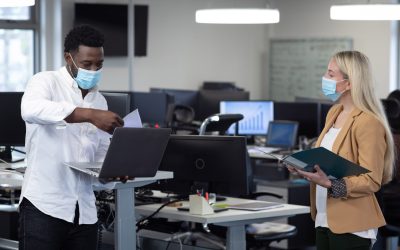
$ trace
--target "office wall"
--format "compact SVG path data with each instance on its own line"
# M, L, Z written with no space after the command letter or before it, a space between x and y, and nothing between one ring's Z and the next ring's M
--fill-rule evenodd
M135 4L149 4L148 55L144 57L135 57L133 72L134 76L133 88L137 91L146 91L151 87L197 89L205 81L231 81L251 92L251 98L260 98L264 80L263 72L266 67L263 57L265 50L265 25L212 25L195 23L195 10L210 7L266 7L266 0L248 0L244 1L226 0L134 0ZM102 82L101 89L117 90L128 89L128 58L114 58L110 57L105 59L104 76ZM107 0L87 1L79 0L78 2L119 3L128 3L124 0ZM68 0L71 4L75 1Z
M364 52L370 57L377 82L377 92L380 97L384 97L394 88L390 86L391 76L398 71L391 71L390 57L395 53L391 47L392 30L390 22L330 21L329 16L329 6L334 3L330 0L276 0L268 1L273 8L279 8L281 15L281 20L279 24L261 25L218 25L196 24L194 20L195 9L213 7L265 7L267 0L135 0L134 3L150 5L149 12L148 56L139 58L135 56L134 69L134 79L133 88L137 91L146 91L151 87L159 87L197 89L202 82L207 80L226 81L234 81L238 86L243 87L251 92L251 98L269 98L268 87L268 57L269 39L276 38L352 37L354 41L354 48ZM106 58L104 73L101 88L113 90L128 90L128 61L126 57L121 58ZM98 2L102 3L113 2L126 4L128 0L63 0L63 13L62 17L63 37L72 26L73 16L72 11L74 2Z
M273 5L280 10L281 16L281 22L269 28L267 38L293 38L348 37L353 38L354 49L364 52L370 58L377 84L376 88L377 94L381 97L386 97L391 90L390 81L391 33L391 22L385 21L366 22L354 21L333 21L329 19L329 12L331 4L345 4L346 1L316 0L274 0ZM381 3L386 1L379 1Z

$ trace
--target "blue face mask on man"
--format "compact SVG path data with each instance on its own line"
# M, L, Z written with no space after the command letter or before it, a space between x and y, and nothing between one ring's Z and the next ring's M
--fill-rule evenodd
M340 97L345 91L338 93L336 91L336 86L338 82L341 82L346 80L348 79L344 79L340 81L337 81L323 77L322 78L322 91L324 95L334 102L338 100Z
M78 70L77 76L75 77L75 81L76 81L80 88L87 90L92 88L96 86L99 81L101 77L102 69L100 69L96 71L88 70L77 67L77 66L72 58L71 54L71 59L74 65Z

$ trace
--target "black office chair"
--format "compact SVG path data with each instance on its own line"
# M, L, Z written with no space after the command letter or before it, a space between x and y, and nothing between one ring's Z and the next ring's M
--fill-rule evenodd
M199 124L194 121L195 113L194 109L192 107L185 105L179 104L175 104L173 110L173 115L172 119L171 126L170 126L174 134L191 134L195 135L199 134L199 132L200 124Z
M270 249L270 244L273 242L277 242L291 238L297 235L297 228L293 225L278 223L265 222L265 223L252 224L246 225L246 249ZM249 155L247 155L247 161L249 193L245 195L240 196L240 198L251 199L257 199L263 197L273 197L277 199L284 199L284 197L280 195L274 193L266 192L255 192L256 186L253 177L251 162ZM210 232L219 237L224 238L226 234L226 228L221 226L209 225Z
M214 114L214 115L207 117L202 123L199 130L199 135L204 135L207 133L205 132L210 132L215 131L219 133L219 135L224 135L229 128L232 124L236 123L235 128L235 135L239 134L238 133L238 122L243 119L243 115L241 114Z
M398 250L400 231L400 216L399 212L400 206L400 182L394 179L393 181L383 186L380 191L376 195L377 197L385 218L387 225L379 228L379 234L377 243L374 245L373 250Z
M262 248L266 249L270 249L270 244L273 242L278 242L288 239L297 235L297 228L292 225L279 223L269 222L264 223L248 225L246 229L246 248L251 249L255 248L258 249Z
M376 195L377 198L383 212L387 225L379 228L378 242L374 245L373 250L379 250L383 249L390 250L396 250L398 249L400 233L400 212L399 214L400 206L400 161L399 157L400 153L400 90L395 90L389 94L387 99L383 99L381 100L384 107L387 118L392 131L395 145L395 150L398 158L396 160L395 166L397 171L393 179L390 183L383 185L380 191Z
M253 224L246 225L246 249L250 250L255 249L259 250L262 249L271 249L271 243L289 239L297 235L297 228L292 225L282 223L268 222ZM226 234L226 228L220 226L210 225L209 226L212 234L216 235L221 238L224 238ZM248 196L242 198L247 198L267 196L272 196L278 198L283 199L283 197L272 193L255 193Z

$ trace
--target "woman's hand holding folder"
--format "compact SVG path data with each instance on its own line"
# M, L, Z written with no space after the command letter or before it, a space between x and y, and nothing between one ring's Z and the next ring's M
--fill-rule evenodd
M302 171L302 170L286 164L287 169L293 174L297 174L311 182L326 188L330 188L331 186L331 181L321 168L317 165L314 166L315 171L313 172Z

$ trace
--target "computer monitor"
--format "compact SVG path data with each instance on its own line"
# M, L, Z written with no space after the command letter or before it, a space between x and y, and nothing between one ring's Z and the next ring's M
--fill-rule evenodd
M129 93L119 92L105 92L101 91L101 93L105 98L107 102L108 108L108 110L118 114L121 118L125 117L130 111L131 97Z
M325 125L327 113L328 113L333 104L323 103L321 103L320 106L320 122L319 133L321 133Z
M160 165L159 170L172 171L174 174L174 178L165 180L151 186L153 189L185 195L195 193L197 189L203 189L203 191L211 192L223 195L236 197L250 193L250 167L247 162L246 138L239 136L214 136L182 135L171 135L164 156Z
M219 113L220 105L219 107L221 101L245 101L249 100L249 92L245 91L229 90L205 90L203 89L198 92L199 96L198 97L198 108L196 114L195 119L202 121L211 115Z
M195 110L197 109L197 105L198 91L196 90L189 90L177 89L157 88L150 88L150 92L161 92L166 93L174 97L174 103L176 104L189 106L193 108Z
M269 122L274 120L274 105L273 101L258 101L220 101L220 113L225 114L231 114L238 113L243 115L244 117L239 123L239 127L238 131L239 135L263 135L267 134ZM227 134L235 134L235 128L233 124L228 130Z
M299 102L314 103L321 103L328 104L332 105L333 102L331 100L327 99L315 98L309 97L305 97L295 96L295 102Z
M131 112L137 108L141 117L142 122L147 124L148 126L155 127L159 126L164 127L168 126L172 119L172 109L174 101L173 97L165 93L149 92L131 92Z
M299 123L298 134L300 136L302 135L311 138L317 137L319 135L320 117L320 104L312 102L274 102L274 120L285 120L296 121Z
M1 119L0 126L0 146L5 146L5 150L0 154L0 158L7 161L11 161L11 146L25 146L25 134L26 132L25 123L21 116L21 100L24 92L0 92L0 115Z
M276 120L274 121L270 121L269 126L267 137L267 141L266 146L285 148L286 149L291 149L295 147L297 143L297 135L299 123L295 121L280 121Z

